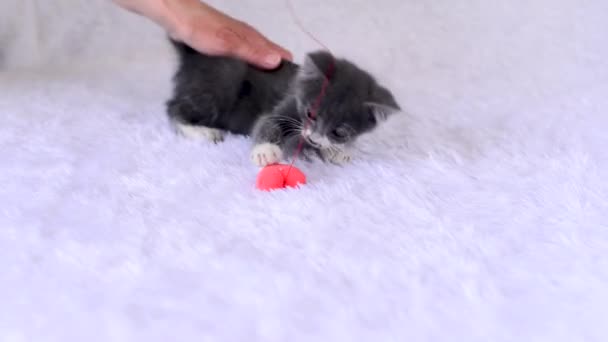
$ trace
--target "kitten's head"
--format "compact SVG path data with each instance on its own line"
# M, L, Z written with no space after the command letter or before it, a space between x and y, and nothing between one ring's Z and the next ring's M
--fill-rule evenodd
M342 59L336 59L327 52L315 52L308 55L305 62L301 67L296 77L294 90L299 114L303 121L308 120L308 129L304 130L303 134L308 143L316 147L326 148L331 146L347 144L353 141L362 134L370 131L392 114L400 110L391 92L382 86L368 73L360 69L352 63ZM333 62L333 72L329 72L329 83L316 112L317 104L327 72L332 69Z

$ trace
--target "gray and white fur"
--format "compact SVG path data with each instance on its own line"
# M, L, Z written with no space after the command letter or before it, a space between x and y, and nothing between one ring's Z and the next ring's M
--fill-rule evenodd
M302 154L308 160L317 155L321 160L341 164L351 160L347 149L361 135L371 131L390 115L400 110L391 92L379 84L371 75L345 59L334 59L334 71L314 118L310 114L320 93L328 69L334 57L327 52L319 51L308 54L302 66L284 60L276 70L262 70L235 58L211 56L200 53L179 42L171 41L179 53L180 63L174 78L174 92L167 104L168 115L180 133L189 137L206 139L218 142L222 140L225 132L251 136L254 142L251 158L253 163L260 167L283 161L283 157L294 153L302 136L305 140Z

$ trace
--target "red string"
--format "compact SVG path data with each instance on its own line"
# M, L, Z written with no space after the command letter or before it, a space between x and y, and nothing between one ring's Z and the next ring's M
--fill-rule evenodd
M319 40L311 33L306 29L304 25L300 22L290 0L285 0L286 3L290 11L290 13L292 17L295 22L299 27L299 29L309 36L309 37L326 50L329 51L329 49Z
M324 81L320 92L316 99L311 111L311 117L305 123L303 129L305 132L311 122L316 116L322 100L325 95L335 68L335 63L333 57L325 74ZM285 0L292 16L297 25L299 26L300 30L307 34L308 36L332 55L330 50L312 34L305 28L299 20L292 5L290 0ZM295 162L298 158L304 146L304 136L300 135L299 143L293 157L283 182L286 182L289 174Z

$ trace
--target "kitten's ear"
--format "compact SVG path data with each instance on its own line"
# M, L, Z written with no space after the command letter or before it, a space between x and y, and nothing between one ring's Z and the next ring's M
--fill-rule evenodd
M303 64L300 69L298 76L299 80L308 80L322 78L328 70L333 59L333 56L329 53L325 51L317 51L307 55Z
M382 121L386 120L389 116L397 112L401 111L401 107L399 106L391 92L387 89L381 86L377 86L374 91L372 95L371 100L365 103L372 109L375 121Z

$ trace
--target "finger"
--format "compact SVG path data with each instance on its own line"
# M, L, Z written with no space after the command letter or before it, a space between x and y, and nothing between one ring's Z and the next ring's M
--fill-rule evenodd
M220 54L233 55L238 55L243 52L239 52L246 43L245 39L243 35L237 31L229 27L222 27L217 30L215 35L216 41L210 49L216 50Z
M268 46L273 50L277 52L282 58L289 61L293 61L293 56L291 52L275 43L270 41L267 41Z
M293 56L291 52L279 45L270 40L255 30L256 34L255 45L259 45L261 49L266 49L280 55L282 59L293 61Z
M276 68L281 62L284 53L279 49L274 48L263 36L251 28L243 30L243 34L238 34L239 40L238 44L231 45L232 51L228 52L236 57L244 60L259 67L266 68Z
M282 59L292 60L291 54L284 49L269 41L257 31L246 24L240 22L236 25L227 25L217 28L212 40L206 33L208 29L202 28L196 24L194 31L190 35L189 43L196 49L210 54L231 56L245 61L256 66L267 69L273 69L279 66Z

